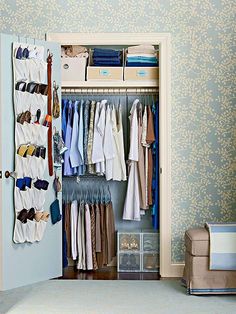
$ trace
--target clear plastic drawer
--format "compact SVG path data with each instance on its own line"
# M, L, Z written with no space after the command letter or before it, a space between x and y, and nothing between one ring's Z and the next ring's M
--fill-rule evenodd
M155 251L159 252L159 237L158 233L143 233L143 251L146 252Z
M142 258L143 256L142 267L142 271L147 272L157 272L159 269L159 254L157 253L143 253Z
M140 233L120 233L119 232L118 237L119 245L118 243L119 251L140 251L141 248Z
M141 270L141 260L140 256L142 256L138 253L120 253L118 257L118 271L121 272L140 272Z

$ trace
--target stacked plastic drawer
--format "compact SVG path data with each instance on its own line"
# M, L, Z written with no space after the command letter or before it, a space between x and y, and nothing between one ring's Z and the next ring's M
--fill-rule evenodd
M158 233L151 231L138 231L130 232L118 231L117 238L118 243L117 248L118 248L117 257L117 264L118 272L158 272L159 266L159 240Z

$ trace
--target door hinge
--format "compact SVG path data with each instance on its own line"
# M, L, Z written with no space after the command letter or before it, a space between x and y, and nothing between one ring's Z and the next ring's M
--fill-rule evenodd
M160 174L162 174L162 168L160 166Z
M0 171L0 179L2 179L2 171Z

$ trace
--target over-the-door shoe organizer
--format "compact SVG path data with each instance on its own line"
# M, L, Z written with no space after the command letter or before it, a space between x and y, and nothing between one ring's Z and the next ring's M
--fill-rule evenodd
M40 241L43 237L49 215L43 208L45 200L45 194L48 188L48 182L44 179L44 175L47 165L46 155L48 127L43 125L47 111L47 64L44 60L44 47L24 44L14 43L13 48L14 90L15 133L15 169L16 175L14 196L15 204L15 223L13 239L15 243L19 243Z

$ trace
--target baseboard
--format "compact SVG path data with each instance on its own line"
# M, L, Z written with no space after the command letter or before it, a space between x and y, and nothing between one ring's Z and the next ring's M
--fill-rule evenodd
M181 277L183 276L184 264L182 263L174 263L169 266L171 267L165 267L164 271L160 274L162 278L175 277Z

